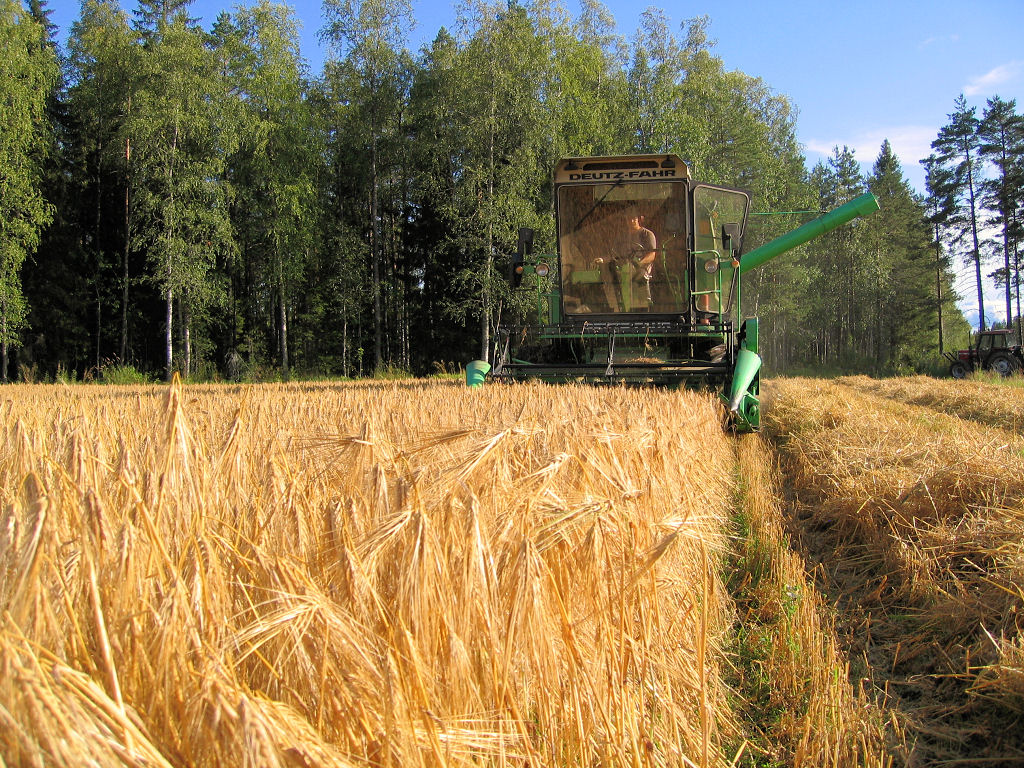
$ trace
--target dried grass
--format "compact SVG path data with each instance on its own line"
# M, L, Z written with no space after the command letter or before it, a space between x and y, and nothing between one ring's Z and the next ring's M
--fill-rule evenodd
M469 390L451 383L400 382L370 385L269 385L254 387L5 387L0 462L0 754L8 765L100 765L726 765L722 739L736 731L717 670L732 608L717 575L732 490L731 449L712 399L686 393L523 386Z
M939 379L923 376L882 379L874 379L864 376L854 376L838 379L839 384L902 402L924 406L965 419L1010 430L1019 434L1024 426L1024 388L991 382L972 377L965 380Z
M740 515L744 533L737 541L738 557L730 577L743 582L737 586L740 627L746 637L754 636L762 645L762 655L753 674L761 675L768 697L755 705L773 712L776 718L764 740L775 747L772 758L786 765L820 768L850 766L890 766L882 712L872 705L862 690L855 693L849 682L848 662L840 650L829 610L806 571L803 560L791 550L784 526L784 507L771 445L759 435L749 435L738 443L738 465L743 484Z
M935 410L908 404L914 391L914 402L943 403L942 385L934 396L926 394L931 379L876 385L859 378L835 383L806 379L775 380L766 387L768 427L782 449L784 471L793 494L793 530L808 558L818 561L820 581L836 598L852 662L862 661L864 674L900 714L896 730L905 729L902 756L908 765L971 759L1018 760L1024 758L1024 737L1016 724L1021 710L1019 618L1024 602L1024 476L1020 471L1024 442L1015 430L986 426Z

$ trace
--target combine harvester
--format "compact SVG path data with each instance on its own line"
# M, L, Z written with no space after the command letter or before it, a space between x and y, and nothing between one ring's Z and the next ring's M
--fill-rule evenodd
M743 246L749 207L749 193L692 180L688 165L674 154L564 159L557 164L554 182L558 255L533 255L534 230L520 229L518 250L508 272L512 286L518 288L526 275L535 293L535 314L497 327L493 369L486 361L475 361L467 367L467 383L475 387L488 378L497 381L537 379L546 381L700 386L720 390L733 427L744 432L759 428L758 319L741 317L741 276L781 254L880 207L873 194L866 194L744 255Z

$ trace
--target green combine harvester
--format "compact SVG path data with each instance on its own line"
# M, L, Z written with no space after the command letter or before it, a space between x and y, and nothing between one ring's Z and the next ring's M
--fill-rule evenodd
M758 320L741 316L741 276L779 255L880 207L874 196L868 193L750 252L742 252L750 202L747 192L692 180L688 164L673 154L563 159L557 165L554 182L558 255L533 254L533 230L520 229L518 251L510 266L509 279L517 289L525 276L536 276L527 283L535 292L536 315L497 327L493 369L486 361L475 361L467 367L467 383L474 387L489 379L497 381L528 380L705 387L720 390L732 426L743 432L759 428L759 391Z

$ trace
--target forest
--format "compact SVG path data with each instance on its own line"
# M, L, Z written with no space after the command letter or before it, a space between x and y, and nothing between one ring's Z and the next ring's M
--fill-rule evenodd
M980 299L986 277L1005 289L1006 317L1020 319L1019 260L1024 133L1015 103L993 98L980 108L958 98L926 164L928 196L914 192L887 140L867 173L847 146L810 170L796 138L797 107L758 77L735 70L715 54L708 16L689 19L674 30L661 10L643 10L635 34L626 40L600 0L582 0L575 16L554 0L468 0L455 23L414 54L407 45L413 17L409 0L324 0L322 37L331 51L320 72L311 72L300 50L296 16L289 6L263 0L222 12L208 30L189 14L190 0L141 0L130 10L111 0L86 0L62 47L45 0L0 0L0 36L8 53L0 63L0 377L5 381L92 380L127 371L154 378L255 380L449 372L489 352L492 329L513 301L500 265L515 248L518 227L534 227L542 248L555 248L551 170L561 156L673 152L692 162L697 178L750 190L754 211L748 249L868 190L880 199L881 213L828 235L758 271L744 288L745 305L762 318L764 355L770 371L794 371L809 367L874 373L936 370L943 350L966 345L971 331L951 286L956 266L972 264Z

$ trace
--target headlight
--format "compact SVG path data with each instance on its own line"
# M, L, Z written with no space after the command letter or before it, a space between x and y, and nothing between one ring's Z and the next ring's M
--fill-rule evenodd
M549 272L549 266L545 263L538 263L535 268L535 272L538 276L542 278L547 276Z
M704 268L706 272L712 274L718 271L719 267L718 259L708 259L704 264Z

